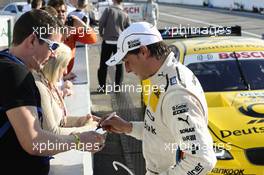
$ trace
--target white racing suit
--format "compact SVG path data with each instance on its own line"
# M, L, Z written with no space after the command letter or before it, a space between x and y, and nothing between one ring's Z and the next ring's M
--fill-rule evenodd
M150 78L152 86L147 107L145 113L144 122L132 122L133 126L132 132L128 134L138 139L142 140L143 146L143 153L146 163L147 175L203 175L210 171L214 166L216 162L216 157L213 150L213 142L207 127L208 119L207 106L203 90L198 80L190 70L176 60L172 52L165 61L157 73Z

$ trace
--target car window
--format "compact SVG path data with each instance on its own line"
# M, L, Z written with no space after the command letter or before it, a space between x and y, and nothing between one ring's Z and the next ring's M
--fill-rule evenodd
M252 90L259 89L264 89L264 60L259 59L257 60L245 60L241 62L241 66L243 71L245 75L245 77L250 85L250 87Z
M17 5L18 10L19 12L23 12L23 5Z
M4 11L8 11L12 13L16 13L16 9L15 5L10 5L6 7Z
M192 70L199 80L205 92L223 91L248 90L248 83L251 90L264 89L264 59L252 59L248 60L239 60L240 65L236 60L217 61L192 63L186 66Z

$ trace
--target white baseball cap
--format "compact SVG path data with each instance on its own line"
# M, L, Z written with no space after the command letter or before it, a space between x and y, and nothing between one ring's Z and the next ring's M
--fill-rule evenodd
M161 35L157 28L151 24L146 22L138 22L132 24L120 34L120 35L117 42L117 53L113 55L110 59L105 62L109 66L113 66L121 62L121 60L126 56L127 52L138 48L141 46L146 46L163 40Z

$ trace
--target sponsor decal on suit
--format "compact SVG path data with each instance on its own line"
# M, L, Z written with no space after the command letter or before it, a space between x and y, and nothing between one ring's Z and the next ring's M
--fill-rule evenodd
M181 117L178 117L178 121L181 121L186 122L189 126L188 118L190 117L187 115L185 119Z
M195 132L195 128L193 127L191 128L185 128L180 130L181 135L182 134L186 133Z
M192 170L187 172L187 175L199 175L204 169L204 168L199 162L198 165Z
M177 80L176 76L172 76L174 77L171 77L169 81L170 81L170 85L172 86L176 84L177 84Z
M196 140L196 135L190 135L182 137L182 140L185 141L192 141Z
M183 104L179 104L172 107L173 115L176 115L184 113L189 111L189 107L188 107L187 103L181 103Z
M158 134L156 132L156 128L153 126L148 124L146 120L144 122L144 128L149 132L155 135Z

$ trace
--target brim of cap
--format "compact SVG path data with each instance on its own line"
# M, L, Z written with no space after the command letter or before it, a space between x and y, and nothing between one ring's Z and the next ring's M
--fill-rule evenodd
M119 52L118 52L115 54L109 59L105 62L108 66L113 66L117 64L121 64L120 63L124 57L126 55Z

